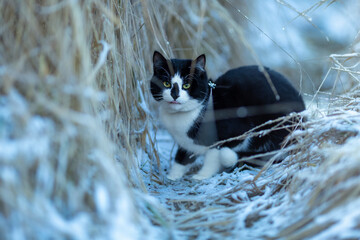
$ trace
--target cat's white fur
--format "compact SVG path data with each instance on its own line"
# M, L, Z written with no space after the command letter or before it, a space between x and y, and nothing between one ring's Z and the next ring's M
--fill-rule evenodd
M205 154L204 162L203 166L199 172L193 176L194 179L201 180L214 176L222 167L231 167L237 162L237 154L229 148L215 149L208 149L206 146L195 144L193 140L187 134L188 131L192 126L199 115L203 107L202 103L197 100L191 98L186 91L182 89L183 84L183 80L177 72L171 80L171 84L177 83L179 87L179 96L176 100L178 104L170 103L174 101L171 95L171 88L167 89L163 91L163 99L165 100L160 103L160 118L162 122L178 144L184 149L197 155L201 155ZM175 162L174 163L167 177L172 180L180 179L187 171L190 168ZM212 97L210 94L208 109L212 107Z
M167 178L174 181L175 180L179 179L188 171L189 167L190 166L180 164L175 162L174 162L168 175L167 174Z
M207 147L200 145L194 143L193 139L189 138L187 134L188 131L200 113L201 109L197 108L186 112L168 112L166 107L160 107L160 118L162 122L178 144L183 148L197 155L205 154Z
M227 147L225 147L218 150L220 151L219 153L220 161L223 167L227 168L231 167L235 165L238 159L238 157L235 151L234 150Z
M165 89L163 92L163 96L164 102L162 102L162 108L164 108L167 112L171 112L175 113L180 112L186 112L200 107L200 103L196 100L191 99L187 92L188 91L186 91L182 89L183 84L183 80L178 73L172 77L171 81L171 85L173 85L177 82L179 89L179 97L175 100L180 104L171 104L170 102L174 101L173 97L171 95L171 88Z
M220 155L219 156L220 151L217 149L210 149L205 153L204 163L202 167L197 174L196 174L192 177L197 180L201 180L206 179L216 174L221 168Z

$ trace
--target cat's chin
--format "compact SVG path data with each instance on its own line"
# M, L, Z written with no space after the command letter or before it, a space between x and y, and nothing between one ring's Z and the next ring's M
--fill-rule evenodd
M163 101L162 106L164 110L170 113L183 112L191 111L201 106L201 104L199 101L193 100L189 100L184 103L176 102L178 101L164 102Z
M184 106L185 105L181 103L176 101L173 101L169 102L163 102L163 104L162 104L164 109L168 112L173 113L177 112L182 111L182 109Z

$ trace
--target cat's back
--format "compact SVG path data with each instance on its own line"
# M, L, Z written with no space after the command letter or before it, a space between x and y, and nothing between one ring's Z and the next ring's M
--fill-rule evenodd
M233 69L228 71L217 79L215 82L217 85L213 92L214 100L214 104L221 108L226 106L229 107L248 106L261 105L269 105L269 104L286 102L293 103L294 108L290 111L301 111L305 109L304 103L300 94L284 76L277 72L268 68L265 68L266 71L278 93L280 99L277 99L264 73L260 70L259 66L245 66Z

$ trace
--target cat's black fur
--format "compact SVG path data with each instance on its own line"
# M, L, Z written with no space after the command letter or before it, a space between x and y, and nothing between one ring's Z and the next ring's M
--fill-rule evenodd
M292 112L299 112L305 109L304 103L300 94L290 83L286 78L277 72L265 67L265 69L277 91L280 98L278 101L264 74L260 71L258 66L246 66L230 70L220 77L215 81L218 87L213 90L213 99L216 119L220 119L216 121L218 140L223 140L231 137L240 135L247 131L268 121L274 119L287 115ZM266 143L272 145L266 150L269 151L279 149L280 145L284 138L289 132L285 129L272 132L270 134L260 137L253 137L246 156L252 153L259 152L258 149ZM222 109L233 109L229 111L229 117L225 119L221 116L221 112L217 111ZM246 116L240 117L233 113L239 106ZM230 142L227 146L233 146L235 142ZM262 129L273 127L269 125ZM246 153L239 153L240 156Z
M151 81L151 92L156 101L163 101L162 93L164 90L163 81L171 81L175 74L179 73L185 83L191 83L191 88L186 90L190 97L199 101L201 110L191 126L187 130L187 136L193 140L195 144L208 146L219 140L223 140L240 135L266 122L291 113L303 111L306 107L300 94L290 83L286 78L279 73L268 68L264 68L280 97L277 99L263 71L257 66L245 66L230 70L221 76L215 82L216 86L213 90L209 85L209 81L205 69L205 56L201 55L196 60L178 59L166 60L160 53L154 52L154 75ZM280 148L282 142L290 131L283 129L274 131L264 136L248 139L246 149L237 152L239 158L257 153L275 150ZM193 162L195 158L189 158L192 153L186 146L180 146L176 156L175 161L181 164L187 164ZM232 141L222 145L231 148L237 147L242 141ZM179 86L173 84L171 96L180 97L173 92L179 92ZM213 111L212 119L205 116L208 111ZM213 109L209 109L209 100L211 100ZM273 126L269 125L262 128L261 131Z

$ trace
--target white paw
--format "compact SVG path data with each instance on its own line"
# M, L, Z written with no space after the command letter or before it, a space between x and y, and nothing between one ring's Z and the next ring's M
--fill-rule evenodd
M169 173L167 176L168 179L174 181L179 179L184 175L176 174Z
M238 157L235 151L234 151L227 147L223 147L225 148L221 148L220 151L219 156L220 154L220 162L222 165L222 166L226 168L234 166L237 162L238 161Z
M211 177L212 176L207 176L199 173L192 176L192 178L196 180L203 180Z
M174 163L168 175L167 176L168 179L174 181L179 179L183 177L183 176L186 172L188 170L188 166L182 165L175 162Z
M218 172L220 169L221 168L219 158L219 150L217 149L210 149L210 151L209 149L205 155L204 162L204 163L202 167L199 172L192 177L193 179L200 180L206 179L211 177L218 173Z

